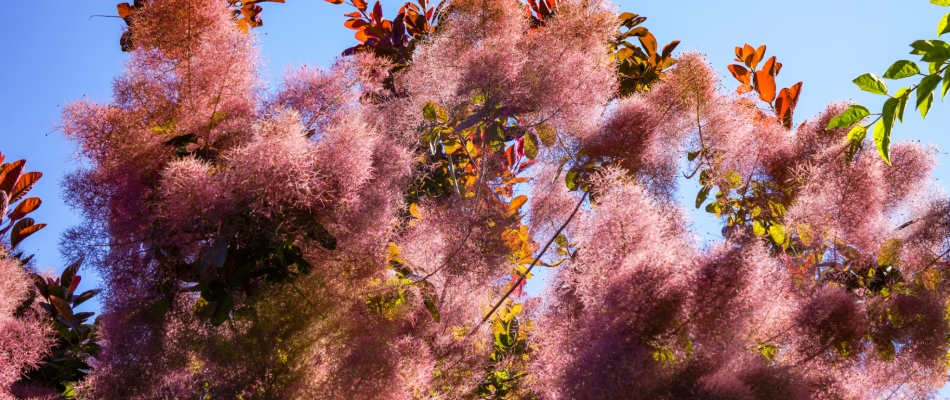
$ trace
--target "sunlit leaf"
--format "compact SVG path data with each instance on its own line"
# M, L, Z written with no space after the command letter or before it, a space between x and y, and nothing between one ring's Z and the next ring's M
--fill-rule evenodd
M9 216L9 219L15 221L20 219L39 208L42 202L39 198L32 197L24 200L18 204Z
M875 94L886 95L888 91L886 84L877 76L871 73L866 73L854 79L853 82L862 90Z
M527 202L528 198L526 195L519 195L511 200L508 207L508 215L513 215L519 212L520 208Z
M883 76L883 78L890 79L901 79L916 75L921 72L916 63L906 60L901 60L896 62L891 66L888 69Z
M826 129L831 130L829 129L847 128L862 120L870 114L870 110L863 106L859 105L850 105L842 114L831 119Z
M774 76L764 69L755 73L756 83L756 88L759 94L760 99L770 104L775 99L776 91L776 85Z

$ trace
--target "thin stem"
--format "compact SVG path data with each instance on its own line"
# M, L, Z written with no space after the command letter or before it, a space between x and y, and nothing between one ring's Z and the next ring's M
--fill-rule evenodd
M514 291L518 287L522 284L526 277L551 245L575 216L581 206L588 196L586 191L569 216L561 226L557 230L547 242L526 270L525 273L520 275L518 279L485 316L472 330L469 334L476 332L480 326L486 322L504 302Z

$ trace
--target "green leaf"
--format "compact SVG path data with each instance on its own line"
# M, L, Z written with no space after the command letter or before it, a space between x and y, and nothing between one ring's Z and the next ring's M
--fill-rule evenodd
M230 314L234 306L234 297L228 292L217 304L211 319L212 326L219 326L230 318Z
M950 6L950 0L930 0L930 3L935 5L942 6Z
M524 155L530 159L535 159L537 156L539 151L536 143L536 139L533 138L534 135L528 133L523 136L524 142L523 141L524 149Z
M436 323L440 323L440 313L436 305L438 298L435 287L427 281L420 281L420 292L422 296L423 302L428 311Z
M541 142L545 146L553 146L556 142L556 133L555 128L551 125L547 123L541 123L534 128Z
M566 174L565 181L567 188L572 191L578 188L579 173L575 170L571 170Z
M941 100L945 99L945 97L947 93L950 88L950 67L945 70L943 81L942 94Z
M883 76L883 78L895 80L909 77L920 73L920 70L916 63L906 60L901 60L896 62L890 67L888 69Z
M860 121L869 115L870 115L870 111L866 107L859 105L851 105L840 115L833 118L829 123L826 129L846 128L851 126Z
M858 150L865 139L868 130L868 126L863 125L859 125L851 129L848 134L847 139L849 141L848 156L849 161L854 159L853 158Z
M941 20L938 24L937 33L938 33L938 37L950 31L950 13L947 13Z
M950 59L950 46L947 46L946 43L941 42L945 46L935 46L930 49L923 54L922 61L929 62L944 62L948 59Z
M943 79L938 75L930 75L923 78L920 83L917 89L917 101L916 105L919 109L929 98L931 103L933 99L933 92L941 81ZM925 116L926 112L922 110L922 115ZM927 105L928 111L930 105Z
M902 88L897 91L894 97L898 100L898 105L897 109L895 113L898 120L902 123L905 110L909 97L908 93L910 89L906 88Z
M922 118L925 119L932 105L934 98L933 93L930 93L927 97L923 99L923 102L919 102L918 108L919 107Z
M688 161L692 161L696 159L700 153L702 151L700 150L698 151L689 152L687 156L688 160Z
M696 207L697 209L701 207L708 197L709 194L712 188L710 187L703 187L698 193L696 199Z
M889 135L890 134L889 129L885 128L885 122L882 120L875 125L874 132L874 136L875 144L883 160L890 166L889 155L889 144L890 140Z
M881 95L886 95L888 91L886 84L877 76L870 73L866 73L854 79L853 82L861 89L868 92Z
M430 122L448 122L448 114L445 108L438 104L430 101L425 103L423 110L423 114L424 118Z

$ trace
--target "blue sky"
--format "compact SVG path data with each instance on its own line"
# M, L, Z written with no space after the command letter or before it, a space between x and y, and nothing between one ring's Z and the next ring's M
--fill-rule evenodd
M804 80L796 122L818 114L829 102L853 100L878 110L882 99L859 91L850 81L865 71L881 75L894 60L913 59L908 44L917 39L935 39L937 22L950 7L936 7L923 0L801 0L797 1L727 0L668 0L647 2L620 0L619 8L649 17L646 25L663 44L677 38L682 41L678 49L702 52L721 72L726 90L733 90L735 86L725 67L732 62L734 46L768 44L768 54L777 56L784 65L778 83L782 88ZM44 172L44 177L31 194L43 198L43 206L31 216L50 225L23 243L27 251L36 252L39 267L60 270L68 263L59 257L58 242L63 230L82 221L62 201L59 183L64 175L75 167L75 148L64 140L56 127L62 105L85 97L102 103L110 100L112 78L122 71L125 54L120 52L118 41L124 23L118 18L90 17L97 14L116 15L116 0L50 1L38 3L25 1L4 3L5 20L0 26L0 36L3 40L0 62L0 122L0 151L10 160L27 158L27 170ZM264 4L265 26L254 31L261 41L267 62L264 79L273 83L286 67L304 64L327 66L337 54L354 43L352 31L342 27L342 14L351 10L319 0L287 0L287 4ZM942 149L950 149L950 104L937 103L926 121L909 111L905 123L896 128L895 138L935 143ZM684 186L683 197L701 235L714 238L719 227L703 211L690 207L697 191L691 186ZM940 165L936 172L936 183L950 180L946 151L941 151ZM393 0L383 5L389 16L402 4ZM87 278L82 285L91 288L97 280ZM540 287L539 279L531 283L533 291Z

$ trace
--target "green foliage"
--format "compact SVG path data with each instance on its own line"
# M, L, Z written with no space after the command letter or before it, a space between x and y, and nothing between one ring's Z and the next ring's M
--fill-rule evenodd
M853 81L860 89L879 95L888 96L879 114L867 114L855 119L855 109L863 106L851 106L841 115L832 120L827 129L847 128L859 122L868 115L875 115L879 117L865 125L854 127L848 134L848 155L851 160L873 124L874 142L882 159L890 165L889 148L895 119L903 123L904 111L912 93L916 92L915 108L920 112L921 117L925 119L932 107L935 96L934 92L942 81L941 99L945 98L947 92L950 88L950 71L947 67L950 59L950 45L942 40L917 40L910 44L911 50L910 54L921 56L921 61L928 64L928 73L924 74L915 62L908 60L900 60L891 65L882 77L887 79L898 80L922 76L919 82L908 88L902 88L891 96L885 83L873 73L862 74ZM946 14L938 24L937 33L938 37L950 31L950 14ZM950 3L944 0L930 0L933 5L946 6Z
M91 290L75 295L75 291L82 278L77 273L83 260L79 260L65 268L59 279L45 278L32 273L35 288L20 308L24 310L37 300L37 292L44 301L38 304L45 310L49 322L55 333L55 341L50 354L45 357L41 366L28 372L21 382L53 388L61 393L71 392L72 384L81 381L92 368L87 364L88 357L93 357L100 351L96 325L86 322L95 314L91 312L76 312L75 308L97 295L100 290Z

